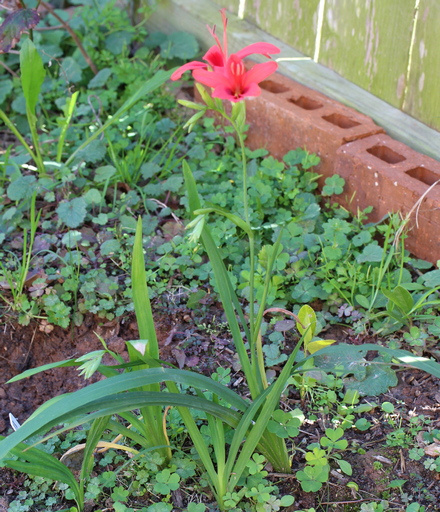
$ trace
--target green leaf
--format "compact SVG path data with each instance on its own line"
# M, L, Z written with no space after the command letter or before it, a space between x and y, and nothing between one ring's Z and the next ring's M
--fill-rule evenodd
M206 292L203 290L198 290L189 294L188 299L186 306L186 307L190 309L194 309L199 308L201 304L200 301L206 296Z
M363 251L356 259L358 263L374 262L378 262L382 261L384 249L376 243L371 243L365 247Z
M167 179L163 184L163 190L174 192L178 192L182 186L183 182L183 177L181 176L174 175Z
M83 77L82 70L79 64L74 58L70 57L65 57L62 62L62 76L68 81L73 83L77 83L81 81Z
M94 163L104 159L107 151L105 142L100 140L95 140L88 145L88 146L83 149L79 150L77 154L77 158L83 160L87 163Z
M107 240L101 244L101 249L100 247L101 255L103 256L107 256L112 255L119 252L121 248L121 245L119 241L115 239L110 239L112 240Z
M17 375L10 379L7 383L12 383L17 381L31 376L41 372L55 368L67 366L76 366L80 365L75 363L75 359L69 359L53 363L49 363L45 365L27 370Z
M341 438L344 434L344 430L339 427L335 429L328 428L325 432L327 437L321 437L320 442L321 446L325 448L336 449L343 449L347 448L348 444L347 440Z
M29 175L27 176L21 176L17 179L11 182L7 189L7 194L8 198L12 201L18 201L31 198L36 189L37 182L35 176Z
M304 335L304 345L307 350L307 345L312 339L315 333L316 329L316 315L313 309L309 305L305 305L300 308L298 315L299 321L297 324L297 328L301 335Z
M87 191L85 195L83 195L84 199L88 205L98 205L100 204L102 200L102 196L100 191L96 189L92 188Z
M368 243L371 241L371 235L369 231L365 230L363 230L358 234L353 237L351 241L352 243L355 247L359 247Z
M125 487L118 486L120 487L115 487L113 488L113 492L111 493L111 497L114 501L125 502L127 499L129 494L129 490L124 488Z
M161 51L161 55L165 58L171 59L174 58L179 58L183 60L191 60L196 56L199 50L199 46L197 40L193 34L181 31L179 32L175 32L169 35L165 41L160 45Z
M368 310L370 306L370 302L367 297L366 297L362 295L357 295L356 294L355 299L360 306Z
M76 247L81 240L82 238L82 233L76 230L73 230L68 232L64 234L61 241L63 245L64 245L69 248L73 248Z
M404 479L394 479L396 480L392 480L389 484L388 487L393 489L394 488L400 488L408 481Z
M326 297L325 294L320 286L316 286L314 281L310 279L302 279L299 283L294 286L291 294L292 298L301 303L307 303L317 298L321 298L322 299Z
M358 430L363 431L365 431L369 429L372 425L366 418L361 418L356 421L355 426Z
M198 503L192 502L190 503L188 503L187 510L187 512L205 512L206 510L206 505L202 503Z
M295 500L295 499L293 496L289 495L284 495L280 500L280 505L283 507L287 507L293 504Z
M438 286L440 286L440 269L438 269L425 273L422 277L422 279L424 284L428 289L430 288L434 288Z
M279 437L283 438L296 437L299 433L299 427L301 423L297 417L294 417L289 413L284 412L280 410L278 410L273 413L272 418L269 422L267 427L269 431L275 434Z
M393 413L395 409L393 404L389 402L383 402L381 406L381 408L385 413L389 414Z
M113 177L116 173L116 169L115 167L110 165L105 165L107 166L102 166L98 168L95 170L95 174L94 181L97 183L102 183L108 180Z
M143 178L146 179L152 178L154 176L159 174L161 170L161 168L157 163L151 162L147 162L141 165L141 173Z
M133 299L139 331L140 338L149 341L146 354L150 358L159 358L159 351L157 339L151 307L146 281L145 263L144 258L142 236L142 221L140 216L137 223L133 253L131 277L132 281Z
M104 213L99 213L97 217L93 217L92 220L94 223L99 225L104 226L107 224L108 220L108 215Z
M356 379L361 380L366 377L366 361L364 357L367 351L362 347L344 344L338 344L321 350L319 353L314 356L315 366L325 371L332 371L343 377L353 373Z
M352 474L352 468L351 464L344 460L336 460L340 468L346 475L351 476Z
M168 504L163 502L159 502L153 504L148 507L147 512L170 512L173 508L172 504Z
M302 489L306 492L316 492L322 487L322 483L326 482L328 480L329 472L329 466L327 465L325 466L305 466L303 471L299 471L295 474L301 484Z
M21 82L24 96L25 96L27 109L33 114L35 114L35 109L43 82L46 74L42 60L34 44L30 39L26 39L22 45L20 56Z
M250 238L253 238L253 233L249 225L238 216L227 211L219 207L213 207L211 208L198 209L193 212L194 215L206 215L210 213L215 213L221 215L225 217L231 221L238 227L244 231Z
M12 80L6 79L0 81L0 104L2 104L5 100L8 95L12 90L13 89L13 85Z
M357 390L361 396L377 396L387 392L389 388L397 385L398 381L395 371L388 364L373 364L374 362L383 363L384 361L380 358L376 358L372 364L367 365L365 378L358 380L353 378L347 379L344 381L346 389Z
M105 40L105 48L109 51L115 55L121 54L125 48L129 46L133 38L133 33L128 31L120 30L110 34Z
M81 196L70 201L61 202L56 211L61 221L65 223L68 227L75 228L81 225L83 222L87 213L86 208L86 202Z
M343 192L343 188L345 184L345 180L341 177L336 174L332 176L327 178L326 178L324 186L322 190L322 195L325 196L338 195Z
M391 291L383 289L382 292L388 299L394 303L397 307L405 316L410 313L414 305L414 301L412 296L408 290L403 287L399 285L397 286Z
M0 26L0 54L9 52L16 44L20 40L21 34L25 31L32 29L39 23L40 17L35 9L19 9L6 16L3 22Z
M281 352L279 344L275 343L270 343L272 344L267 344L263 345L263 352L265 356L266 367L271 367L276 365L286 360L288 356Z
M361 346L348 345L344 343L324 348L320 350L319 354L314 356L315 364L320 368L325 369L323 365L328 365L326 370L330 370L336 366L331 362L339 358L339 362L346 360L348 365L341 365L346 371L345 375L352 373L359 373L359 369L354 372L350 372L351 367L356 367L356 361L366 364L363 358L369 351L378 352L382 354L386 354L399 362L418 369L440 378L440 364L425 357L419 357L406 350L393 349L370 343L365 343ZM350 354L346 359L342 354ZM353 353L359 352L357 358Z

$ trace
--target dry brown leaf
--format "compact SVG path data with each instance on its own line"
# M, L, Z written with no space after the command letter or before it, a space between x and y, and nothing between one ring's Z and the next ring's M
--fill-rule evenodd
M436 457L440 456L440 444L434 443L432 443L424 448L425 454L432 457Z

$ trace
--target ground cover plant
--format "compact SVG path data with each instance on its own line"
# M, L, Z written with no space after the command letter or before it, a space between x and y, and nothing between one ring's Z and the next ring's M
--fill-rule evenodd
M89 60L72 43L64 25L53 30L66 48L55 72L44 66L44 36L34 27L34 43L24 38L25 53L7 55L2 81L5 100L22 97L21 111L15 100L3 109L5 124L23 145L8 145L2 155L2 312L5 323L38 321L40 330L79 326L91 312L106 322L136 309L140 340L127 343L127 361L103 344L103 349L63 363L77 365L88 379L98 369L114 383L112 394L99 392L108 384L98 383L82 390L74 416L61 416L63 404L71 414L73 396L47 407L42 424L38 415L0 445L8 452L17 440L69 419L90 424L64 441L64 432L47 440L45 451L66 450L83 453L79 476L36 448L23 452L20 444L8 466L40 475L27 481L27 490L11 505L17 510L61 508L64 500L48 494L47 478L59 481L57 490L81 510L93 501L109 500L115 510L171 510L173 505L189 510L273 510L292 506L292 491L280 489L266 463L281 476L293 470L303 492L317 492L328 483L332 470L351 477L353 453L359 452L351 432L368 432L375 424L364 415L379 409L390 428L385 439L388 447L408 450L410 461L421 461L432 476L437 472L437 425L420 416L401 418L393 405L360 402L361 395L381 395L397 382L394 362L421 367L437 375L436 363L415 356L436 355L438 324L436 316L438 271L406 254L403 246L392 243L400 225L395 217L376 225L363 225L363 212L355 219L315 194L317 175L312 172L316 157L297 149L278 162L264 152L245 149L245 112L241 94L255 94L258 81L274 69L273 61L250 76L225 78L221 71L206 71L198 61L180 69L173 78L190 69L198 81L214 88L213 96L200 89L205 105L183 102L197 112L186 124L193 130L187 134L173 98L158 88L171 74L159 70L195 56L198 47L190 35L145 35L108 2L89 2L68 21L81 37L81 45ZM176 295L198 316L215 296L222 299L227 321L204 326L205 331L229 330L229 344L236 353L252 402L229 390L230 368L207 369L212 378L164 367L160 361L145 282L158 301ZM331 345L318 335L330 322L352 323L354 335L371 329L393 335L383 347ZM384 510L402 505L408 510L423 510L421 492L405 496L403 479L396 479L382 493L381 502L352 500L359 510ZM227 59L226 37L221 44L214 32L217 44L204 59L239 71L245 52L275 53L264 43ZM300 430L321 420L322 435L314 442L299 442ZM299 407L277 406L288 383L299 391ZM39 69L41 96L22 78L28 67ZM202 117L210 109L230 120L232 128L216 128L212 119ZM323 198L342 192L343 182L335 176L324 186ZM96 477L92 475L95 448L104 450L100 464L107 470ZM168 434L162 426L164 402L176 407L168 413ZM189 488L188 497L176 505L175 491ZM225 114L220 98L232 100L232 114ZM343 485L358 497L359 486L348 479ZM116 367L102 364L103 356L116 358ZM14 66L21 71L21 80L9 78ZM99 35L87 31L87 24L100 26ZM66 102L67 84L77 87ZM116 448L133 456L133 460L111 451ZM81 72L66 79L69 66ZM401 345L412 349L411 353L398 352ZM189 357L173 361L184 367ZM183 231L183 223L189 224L190 238ZM193 416L184 407L201 409ZM367 357L373 347L380 356ZM37 463L44 456L45 472ZM168 393L158 386L165 380ZM320 309L317 315L307 302ZM130 412L141 407L141 416Z

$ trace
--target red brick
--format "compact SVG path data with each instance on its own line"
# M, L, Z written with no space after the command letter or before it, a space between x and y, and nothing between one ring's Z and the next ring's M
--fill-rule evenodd
M325 178L334 174L333 166L336 150L343 144L379 133L384 133L383 129L376 125L370 118L276 72L267 80L261 83L262 93L259 97L246 100L247 112L247 121L250 125L246 144L253 149L264 147L275 157L280 159L289 151L301 147L320 156L322 162L316 169L323 177L319 180L322 187Z
M246 144L252 149L265 148L276 158L280 159L289 151L301 147L320 156L321 162L316 169L323 177L318 181L321 187L326 178L334 174L340 174L347 182L343 195L334 198L354 214L370 205L374 208L368 220L377 221L390 212L400 212L403 218L408 214L419 199L440 176L440 163L392 139L368 117L288 78L276 73L260 85L263 93L258 97L247 99L247 121L250 125ZM405 243L408 250L418 257L436 263L440 258L440 239L437 235L440 231L440 189L435 188L429 192L418 209L412 213L409 225L410 231Z
M389 212L400 212L403 219L434 182L440 179L440 162L419 153L384 134L379 134L341 146L336 153L334 172L344 178L346 182L344 193L335 199L354 214L358 211L373 205L373 211L369 216L369 221L377 222ZM440 188L434 187L425 197L418 208L411 214L408 237L404 246L416 256L434 263L440 258Z

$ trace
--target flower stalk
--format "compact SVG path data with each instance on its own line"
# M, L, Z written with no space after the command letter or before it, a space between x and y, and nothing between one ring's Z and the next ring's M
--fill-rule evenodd
M275 250L269 262L263 302L255 315L255 241L248 195L248 175L246 149L244 141L246 114L245 98L261 95L259 84L277 69L277 64L273 61L257 64L248 71L242 59L256 52L270 58L269 54L279 53L279 48L267 43L258 43L251 45L232 55L228 55L226 30L227 22L225 10L221 10L224 28L222 45L213 27L211 31L216 44L207 51L203 58L205 62L193 61L181 67L171 75L171 80L178 80L187 71L191 71L204 105L182 100L183 105L197 111L186 124L189 129L210 110L228 122L234 131L241 154L243 203L243 218L215 207L202 209L195 182L188 165L184 161L184 173L189 199L190 208L196 217L190 226L194 228L192 239L201 238L213 267L216 280L237 351L253 400L259 400L268 387L266 378L260 330L265 303L270 283L271 270L277 253ZM246 233L249 243L250 270L249 275L249 302L248 321L246 321L218 250L213 241L204 218L210 213L215 213L227 217ZM284 440L265 430L261 437L260 450L278 471L289 472L290 466L286 446ZM246 348L236 318L237 313L239 317L249 346L249 356ZM231 101L231 113L227 114L223 100ZM203 86L211 87L210 94ZM211 431L219 428L212 425ZM280 240L275 244L278 249Z

